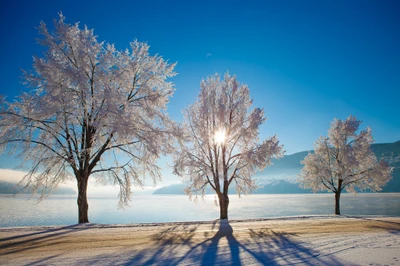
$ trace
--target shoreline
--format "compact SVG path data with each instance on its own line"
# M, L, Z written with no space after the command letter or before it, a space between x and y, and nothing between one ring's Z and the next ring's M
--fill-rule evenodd
M0 228L0 261L5 265L49 264L54 265L175 265L285 265L289 264L306 265L358 265L379 264L396 265L400 264L400 217L386 216L349 216L319 215L317 216L296 216L273 218L238 220L220 220L196 222L183 222L123 225L113 224L78 224L66 226Z
M160 222L138 223L121 224L93 223L89 222L89 223L76 224L56 225L34 225L20 226L0 227L0 232L10 230L32 230L55 229L71 227L105 228L121 228L155 226L193 225L200 224L204 225L208 224L212 224L221 219L216 219L214 220L184 221ZM321 220L326 219L364 219L391 218L400 220L400 216L382 215L336 215L301 215L287 216L271 217L259 218L237 219L226 219L231 223L246 223L257 222L280 221L313 220L317 219Z

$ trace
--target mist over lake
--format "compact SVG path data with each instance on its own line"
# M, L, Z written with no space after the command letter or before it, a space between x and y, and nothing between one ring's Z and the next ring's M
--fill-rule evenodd
M215 195L208 195L203 199L199 199L197 203L190 201L186 195L141 195L133 197L130 206L123 209L118 209L116 197L89 197L89 219L91 223L108 224L121 224L167 222L192 221L207 221L219 219L219 207L214 204ZM239 199L237 195L230 195L229 219L245 219L303 215L332 215L334 210L334 194L329 193L325 194L292 194L288 195L278 194L270 195L266 194L245 196ZM0 195L0 227L63 225L76 224L78 213L76 203L76 196L51 196L37 204L37 198L32 198L28 195ZM358 195L342 194L341 207L343 215L383 215L400 216L400 193L367 193Z

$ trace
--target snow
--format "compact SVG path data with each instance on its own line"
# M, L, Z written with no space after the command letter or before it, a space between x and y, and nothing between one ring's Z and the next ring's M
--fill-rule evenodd
M294 265L400 265L400 217L366 216L304 216L249 220L218 220L207 222L140 224L122 225L87 224L62 227L20 227L0 229L0 264L5 265L127 265Z

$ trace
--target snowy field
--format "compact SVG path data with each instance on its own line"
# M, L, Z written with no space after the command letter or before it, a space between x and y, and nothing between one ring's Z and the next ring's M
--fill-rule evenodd
M249 220L241 220L202 222L114 225L89 224L60 227L17 227L0 229L0 265L7 265L294 265L400 265L400 217L358 216L306 216L304 217L295 217Z

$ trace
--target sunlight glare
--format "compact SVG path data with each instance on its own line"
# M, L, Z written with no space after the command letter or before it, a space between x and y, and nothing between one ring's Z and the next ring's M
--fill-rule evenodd
M214 141L218 144L223 144L225 141L225 130L219 130L215 133L214 137Z

